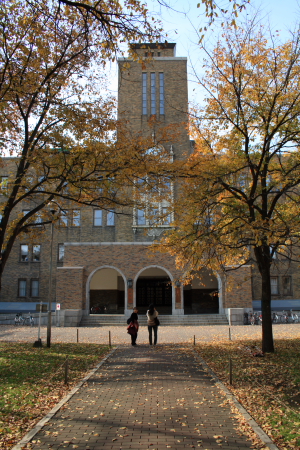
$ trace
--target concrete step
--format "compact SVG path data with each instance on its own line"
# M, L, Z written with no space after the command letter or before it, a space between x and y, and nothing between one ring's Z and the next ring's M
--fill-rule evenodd
M220 325L228 325L228 321L226 316L222 314L204 314L202 315L184 315L180 316L164 315L159 315L159 319L162 326L191 326ZM126 325L127 318L123 315L112 315L107 314L103 315L92 315L83 317L79 326L86 327L109 326L122 326ZM145 315L139 317L139 321L140 325L147 325L147 320Z

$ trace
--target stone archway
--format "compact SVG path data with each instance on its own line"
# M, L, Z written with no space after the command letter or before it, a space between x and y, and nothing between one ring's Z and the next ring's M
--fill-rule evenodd
M90 274L87 282L88 314L124 314L126 297L125 278L123 274L116 268L108 266L97 268L97 269Z
M207 269L203 269L198 272L198 276L195 276L188 285L184 286L183 290L184 302L184 314L188 315L193 314L218 314L221 312L219 295L220 295L220 278Z
M135 280L135 303L139 310L139 314L145 314L148 308L149 304L153 303L161 315L172 314L174 302L174 288L172 285L172 281L170 273L164 268L156 266L151 266L140 271Z

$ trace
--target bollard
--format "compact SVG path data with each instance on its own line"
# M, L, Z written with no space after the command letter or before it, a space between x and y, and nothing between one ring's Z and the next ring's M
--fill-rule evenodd
M77 344L79 341L79 330L77 327Z
M111 347L111 333L109 330L109 347Z
M195 334L194 336L194 346L196 342L195 339Z
M232 384L232 360L230 356L229 363L229 382L231 386Z
M68 384L68 380L69 364L69 360L67 355L67 358L65 362L65 379L64 383L67 384Z

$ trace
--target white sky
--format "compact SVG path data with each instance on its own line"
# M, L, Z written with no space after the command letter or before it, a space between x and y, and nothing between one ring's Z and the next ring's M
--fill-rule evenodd
M205 26L206 19L204 13L204 5L197 9L197 3L201 3L201 0L166 0L175 11L163 7L159 5L158 0L145 0L149 10L155 12L157 18L161 19L168 37L168 42L176 42L176 56L188 57L189 87L189 101L201 98L197 90L197 86L193 81L192 66L196 66L201 71L203 54L199 53L197 31L201 27ZM288 30L294 29L297 21L300 21L300 3L296 0L251 0L251 2L247 7L245 14L253 15L253 11L259 9L263 18L270 23L271 29L280 30L283 38L288 37ZM116 66L112 66L112 72L110 75L110 86L112 93L117 94L117 85L116 81L117 73ZM221 32L220 24L216 23L213 27L207 34L207 39L214 40ZM228 0L217 0L218 5L230 5Z

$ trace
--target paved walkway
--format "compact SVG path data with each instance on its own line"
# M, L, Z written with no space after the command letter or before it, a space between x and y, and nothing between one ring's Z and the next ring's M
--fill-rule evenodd
M109 449L113 450L128 449L154 450L200 448L210 450L224 448L232 450L253 448L251 442L238 429L238 423L224 395L209 372L195 356L190 346L161 344L156 347L143 344L134 347L129 345L120 346L33 438L30 448L37 450L75 449L84 450Z

